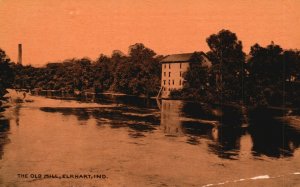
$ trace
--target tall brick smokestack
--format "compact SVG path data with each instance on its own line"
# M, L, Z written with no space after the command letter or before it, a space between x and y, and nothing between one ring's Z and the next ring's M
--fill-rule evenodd
M18 44L18 64L22 64L22 44Z

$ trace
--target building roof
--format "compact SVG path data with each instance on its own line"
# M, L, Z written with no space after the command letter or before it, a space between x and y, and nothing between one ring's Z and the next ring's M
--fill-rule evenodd
M191 56L192 58L193 53L183 53L181 54L174 54L166 56L161 62L163 63L166 62L186 62L191 61Z
M194 53L183 53L181 54L174 54L166 56L161 62L162 63L171 63L188 62L193 62L193 59L192 58ZM210 67L211 65L211 63L203 52L201 52L203 59L204 59L203 64L204 65Z

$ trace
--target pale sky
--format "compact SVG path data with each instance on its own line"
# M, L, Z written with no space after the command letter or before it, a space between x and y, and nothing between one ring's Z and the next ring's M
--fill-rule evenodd
M211 34L216 33L222 29L228 29L237 34L239 39L243 42L245 52L249 52L249 47L255 43L266 45L273 41L287 49L300 48L300 0L110 0L0 0L0 46L13 61L17 62L17 43L23 43L23 64L44 64L48 62L59 61L69 58L78 57L76 58L89 57L94 60L101 52L109 56L113 50L118 49L127 54L129 44L143 43L158 54L168 54L209 50L205 39Z

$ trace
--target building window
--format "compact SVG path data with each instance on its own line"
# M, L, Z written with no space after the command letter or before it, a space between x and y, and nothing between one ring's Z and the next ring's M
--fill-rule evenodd
M166 76L166 72L164 72L164 76Z
M180 63L180 70L182 67L182 63Z
M169 69L171 69L171 64L169 64Z
M170 85L170 80L168 80L168 85Z
M180 70L180 77L182 77L182 72Z
M166 91L166 88L164 86L164 91Z
M172 81L173 83L174 86L174 80Z
M179 82L179 85L181 85L181 79Z
M166 69L166 64L164 64L164 69Z
M171 72L169 72L169 78L171 76Z
M164 80L164 86L166 84L166 80Z
M170 87L168 90L170 91Z

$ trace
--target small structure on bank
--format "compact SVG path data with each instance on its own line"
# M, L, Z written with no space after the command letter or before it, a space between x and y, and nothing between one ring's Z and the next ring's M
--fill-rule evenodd
M201 59L199 58L195 58L195 53L184 53L180 54L174 54L166 56L161 62L162 67L161 84L161 88L158 97L163 98L168 98L172 90L179 90L183 88L184 80L183 74L187 71L190 66L191 63L201 63L196 59ZM202 59L202 65L210 67L211 63L203 52L199 52L201 53L197 53L197 55L201 55Z

